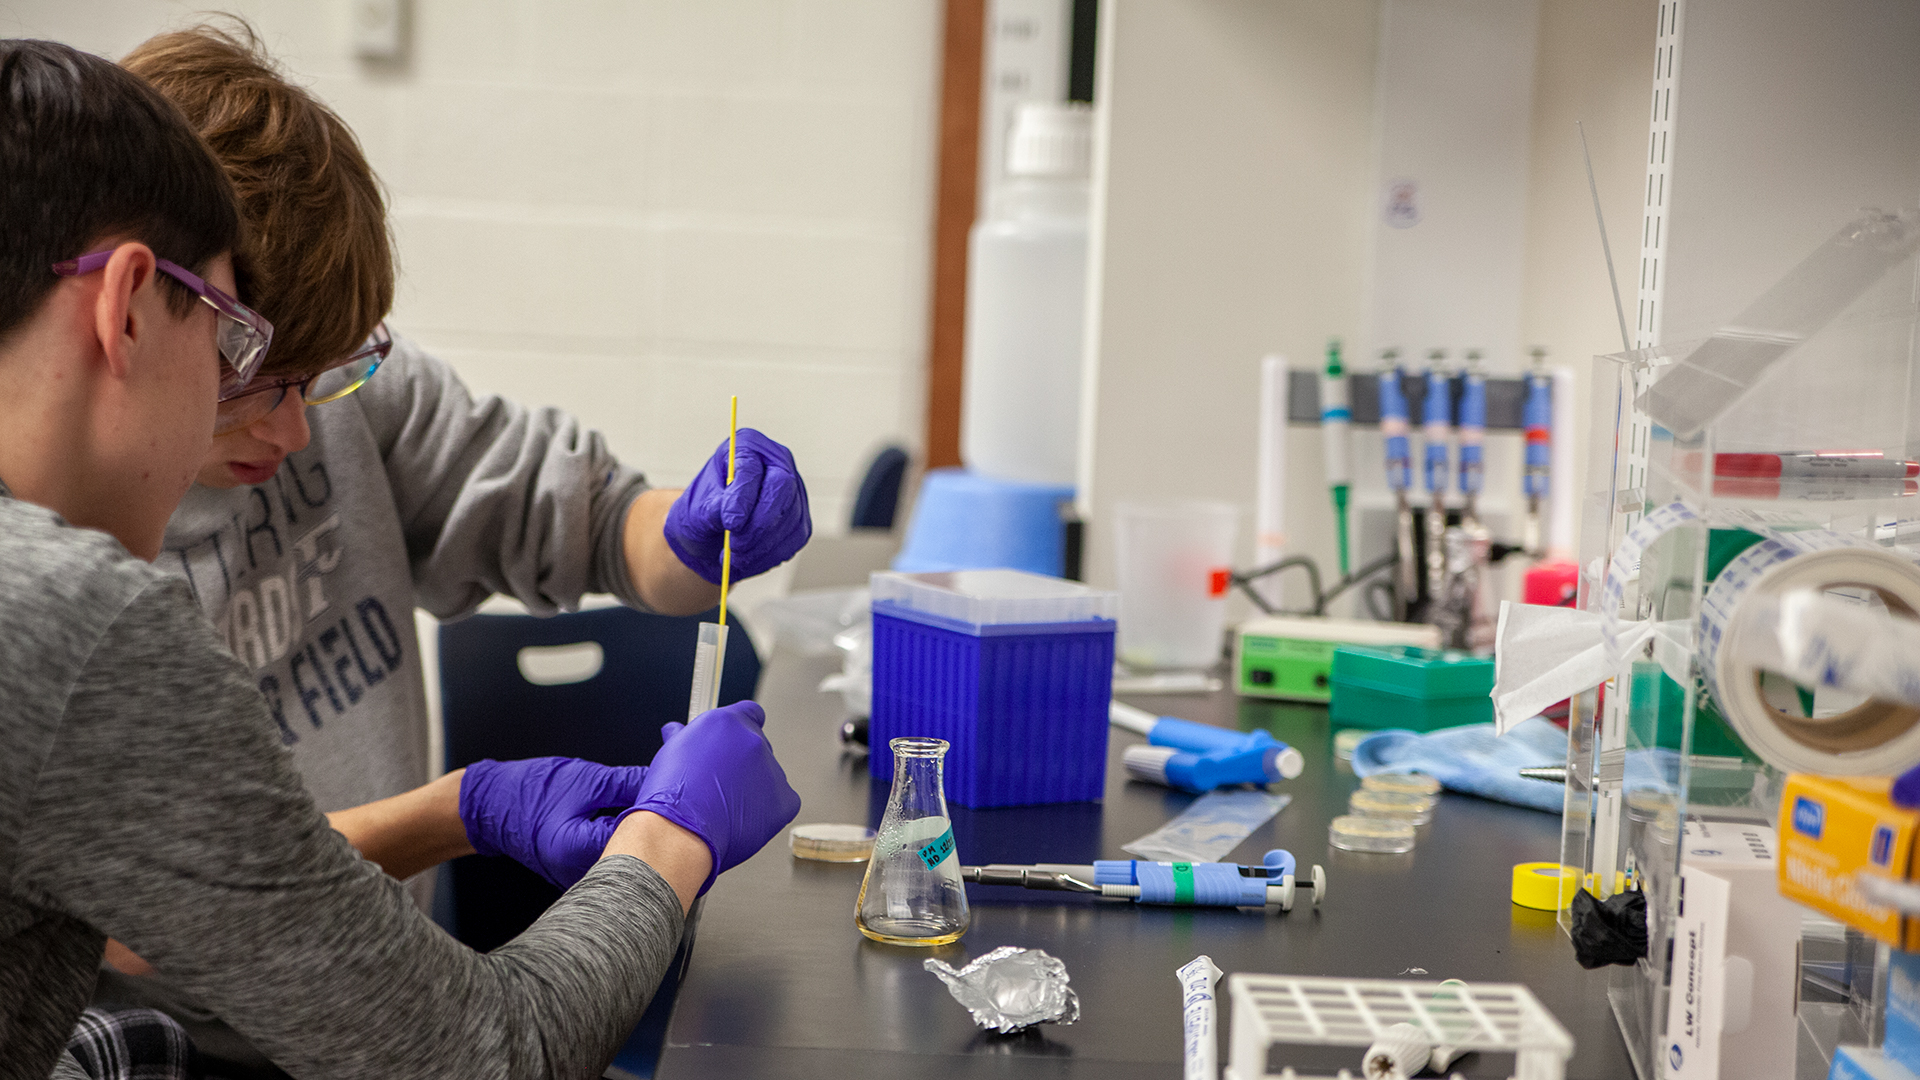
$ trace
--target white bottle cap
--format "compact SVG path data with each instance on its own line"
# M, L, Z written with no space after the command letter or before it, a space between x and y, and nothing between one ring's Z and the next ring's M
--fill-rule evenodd
M1089 106L1079 103L1028 102L1019 106L1013 124L1007 161L1008 175L1018 177L1085 177L1090 175L1092 150L1092 112Z

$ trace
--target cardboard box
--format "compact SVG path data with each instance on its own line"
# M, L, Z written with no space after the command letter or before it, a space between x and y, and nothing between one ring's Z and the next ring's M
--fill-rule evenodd
M1672 972L1664 1059L1666 1080L1731 1077L1753 1080L1792 1077L1796 1051L1800 929L1804 910L1776 892L1778 840L1773 829L1753 823L1688 820L1684 825L1680 907L1670 943Z
M1839 778L1793 773L1782 791L1779 828L1781 855L1778 878L1781 895L1822 912L1898 948L1920 950L1920 920L1867 900L1857 885L1858 874L1874 874L1908 881L1915 867L1913 847L1920 830L1920 812L1896 806L1890 800L1890 777Z
M1910 1070L1920 1068L1920 955L1893 949L1890 954L1885 1013L1885 1025L1882 1049L1887 1059Z
M1840 1046L1836 1050L1827 1080L1920 1080L1914 1073L1886 1056L1881 1051L1859 1046Z

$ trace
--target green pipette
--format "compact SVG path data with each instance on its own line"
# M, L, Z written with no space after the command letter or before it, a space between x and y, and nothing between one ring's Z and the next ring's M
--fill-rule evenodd
M1350 415L1346 382L1342 365L1339 338L1329 340L1324 374L1320 382L1321 417L1327 478L1334 510L1340 572L1343 579L1350 574L1348 523L1348 507L1351 478L1349 442Z

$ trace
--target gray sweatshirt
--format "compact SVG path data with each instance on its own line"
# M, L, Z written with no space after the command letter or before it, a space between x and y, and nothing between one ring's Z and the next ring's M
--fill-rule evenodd
M475 954L434 926L390 877L362 859L328 823L301 782L253 674L231 656L192 603L185 583L160 574L102 533L74 528L46 509L12 499L0 486L0 1080L38 1080L74 1065L61 1051L92 986L106 935L128 945L300 1077L597 1077L641 1013L679 941L683 918L671 887L645 863L624 855L604 859L527 932L489 955Z
M557 409L531 410L495 397L473 398L448 366L398 338L389 358L363 387L347 398L307 410L313 440L264 484L230 489L192 488L170 522L157 568L180 575L265 699L275 729L321 808L332 811L388 797L428 781L426 698L412 618L416 605L442 618L469 613L492 593L514 596L540 615L575 607L585 591L609 592L644 610L629 581L620 531L628 505L646 486L643 476L617 463L599 436Z

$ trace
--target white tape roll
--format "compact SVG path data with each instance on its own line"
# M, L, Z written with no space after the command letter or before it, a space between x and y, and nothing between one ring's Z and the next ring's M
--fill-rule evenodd
M1881 775L1899 772L1920 761L1920 708L1875 698L1833 716L1810 718L1787 713L1768 701L1762 689L1759 669L1741 658L1755 651L1741 644L1749 637L1777 633L1778 599L1792 590L1871 589L1894 615L1920 619L1920 569L1909 558L1854 537L1821 530L1783 532L1757 524L1742 524L1764 538L1732 561L1718 574L1703 600L1692 639L1707 686L1722 715L1755 753L1777 769L1838 775ZM1619 670L1628 661L1623 646L1635 639L1622 624L1619 608L1626 582L1639 573L1642 556L1662 535L1699 518L1677 502L1649 513L1622 541L1610 562L1601 592L1602 632L1610 669ZM1662 656L1656 640L1656 656L1671 676L1677 666Z
M1770 535L1729 563L1708 591L1701 612L1702 669L1723 716L1756 754L1780 770L1838 775L1885 775L1899 772L1920 761L1920 708L1875 697L1830 717L1808 718L1781 710L1763 693L1759 671L1741 657L1755 651L1744 644L1744 638L1778 634L1778 604L1755 603L1762 598L1776 599L1796 589L1825 590L1841 588L1872 590L1893 614L1920 618L1920 569L1899 554L1832 533L1810 532Z

